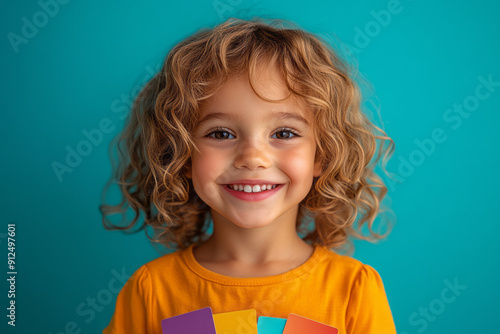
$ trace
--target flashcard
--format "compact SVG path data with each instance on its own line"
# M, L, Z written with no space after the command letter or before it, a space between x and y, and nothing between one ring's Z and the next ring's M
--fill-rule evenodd
M161 323L163 334L216 334L212 311L210 307L200 309L168 318L162 320Z
M213 317L216 330L217 334L257 334L257 317L255 309L248 309L250 310L245 310L221 313L214 314Z
M282 318L268 317L264 316L260 316L258 319L257 325L258 331L259 334L282 334L285 327L285 326L287 319Z
M310 319L300 316L294 314L290 314L287 319L283 334L301 334L305 333L314 334L338 334L338 329L333 327Z

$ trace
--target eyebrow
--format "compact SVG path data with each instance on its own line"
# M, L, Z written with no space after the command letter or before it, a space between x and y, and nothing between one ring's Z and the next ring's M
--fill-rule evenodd
M279 111L281 112L275 112L270 114L266 119L266 121L273 119L279 120L290 119L298 121L302 123L307 126L310 126L310 124L305 118L298 114L294 113ZM219 112L214 112L216 113L211 113L202 118L198 123L197 126L199 126L204 123L214 119L221 120L233 120L234 117L231 114Z

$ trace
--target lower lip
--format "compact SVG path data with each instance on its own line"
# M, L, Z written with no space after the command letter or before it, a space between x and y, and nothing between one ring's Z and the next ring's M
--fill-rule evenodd
M242 191L237 191L228 187L227 185L222 185L223 188L231 195L239 199L247 201L258 201L266 199L272 196L280 190L283 185L281 183L279 186L278 184L275 188L268 190L263 191L256 193L249 193Z

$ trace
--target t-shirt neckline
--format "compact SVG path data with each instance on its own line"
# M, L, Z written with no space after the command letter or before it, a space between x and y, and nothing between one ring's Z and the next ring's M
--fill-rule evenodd
M183 259L191 271L203 279L227 285L263 285L283 282L289 280L296 278L304 274L313 268L320 261L326 250L323 246L315 243L313 254L303 264L286 272L277 275L258 277L233 277L220 274L212 271L202 266L194 257L193 250L195 244L192 244L183 251Z

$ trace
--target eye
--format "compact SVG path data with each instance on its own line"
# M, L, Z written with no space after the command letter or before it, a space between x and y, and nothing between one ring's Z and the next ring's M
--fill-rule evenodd
M277 135L276 139L282 139L287 140L292 139L295 137L300 137L297 132L292 129L288 128L280 128L274 133ZM274 139L274 134L273 137Z
M296 131L290 128L280 128L273 134L272 138L285 140L289 140L297 137L301 137ZM219 141L230 139L234 139L235 138L230 132L223 128L218 128L211 131L204 136L206 137L210 137L215 139ZM228 137L232 135L232 138Z
M220 140L231 139L233 138L228 138L228 136L232 136L229 132L222 128L219 128L206 134L206 137L211 137L217 140ZM234 136L233 137L234 139Z

